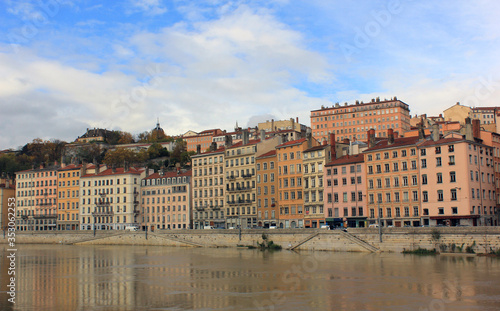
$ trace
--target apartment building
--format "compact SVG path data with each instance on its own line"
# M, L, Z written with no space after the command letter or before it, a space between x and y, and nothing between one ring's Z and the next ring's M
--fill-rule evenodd
M59 167L56 162L53 166L45 166L41 165L40 168L16 172L16 202L18 214L17 223L17 229L21 231L28 230L37 230L41 231L57 229L57 171Z
M311 111L311 125L313 137L321 142L326 141L330 133L336 134L336 140L341 141L348 139L352 141L357 140L367 140L366 132L370 129L374 129L376 137L386 137L387 129L392 129L396 135L400 135L410 129L410 113L409 106L396 98L381 101L378 97L369 103L357 102L353 106L346 103L342 106L338 103L331 107L322 107L321 109Z
M277 199L278 193L278 171L276 150L272 150L256 158L257 178L257 200L258 222L258 227L268 228L271 226L276 226L279 222L279 203Z
M80 184L80 226L81 230L122 230L129 226L139 226L140 222L139 213L140 215L139 202L141 179L145 177L145 172L144 168L130 167L126 165L122 168L108 168L104 165L84 165L81 175Z
M211 226L215 228L225 228L224 183L224 155L225 147L217 148L213 142L209 151L196 154L192 156L193 178L193 229L202 229L206 226Z
M303 168L303 152L314 147L319 145L316 139L312 138L309 132L306 138L302 138L297 140L286 142L277 146L276 148L278 160L278 176L279 198L278 197L280 211L279 218L279 224L280 228L304 228L304 223Z
M493 166L495 177L496 199L496 212L497 210L496 216L494 220L494 225L500 224L500 218L499 220L500 212L500 134L495 132L485 131L481 130L479 134L481 139L482 139L484 144L493 148Z
M7 230L9 222L9 207L15 207L15 198L16 194L15 189L15 183L8 178L1 178L0 181L0 229Z
M397 227L408 226L421 226L421 210L419 192L420 192L417 144L425 140L422 127L421 135L417 137L395 138L392 129L388 130L387 139L375 143L373 129L368 132L370 147L363 152L367 170L368 220L369 224L380 223L381 226L393 226Z
M363 153L352 156L348 155L333 160L325 165L324 178L326 182L324 190L325 194L325 206L324 215L326 222L331 228L338 227L367 227L366 184L366 173Z
M265 132L261 131L259 139L253 140L249 140L249 133L245 130L243 134L242 142L238 143L227 148L225 152L226 198L226 228L234 227L249 228L257 227L258 223L257 218L256 183L256 167L255 158L273 149L278 143L280 137L265 138Z
M330 134L333 139L333 147L325 143L305 150L303 152L303 181L304 213L304 224L305 228L319 228L325 223L324 200L324 170L325 164L331 162L332 158L335 158L335 152L331 152L335 149L335 143L334 134Z
M214 137L225 134L221 129L208 129L210 130L205 130L199 133L194 133L196 134L191 133L182 137L182 138L186 143L186 151L197 151L197 145L200 145L201 150L207 150L210 146Z
M191 199L192 185L192 170L183 171L178 170L168 172L162 171L153 174L142 179L141 184L141 201L142 229L152 231L156 229L189 229L193 228L191 215L192 209Z
M57 207L58 215L57 230L79 230L79 203L80 199L79 195L80 185L79 185L82 166L73 164L67 165L62 164L60 169L57 170L58 178L58 186Z
M419 146L419 157L422 164L421 170L422 190L422 205L423 213L422 217L424 225L469 225L473 226L482 225L494 226L494 218L496 210L496 195L493 158L493 148L476 142L472 139L468 140L461 137L461 135L451 134L444 138L426 141Z

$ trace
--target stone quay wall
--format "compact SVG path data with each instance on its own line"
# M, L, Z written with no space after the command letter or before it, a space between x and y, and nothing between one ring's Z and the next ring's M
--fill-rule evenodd
M16 244L59 244L82 245L141 245L187 247L225 247L254 246L263 241L262 235L266 234L268 238L285 249L353 252L401 252L405 250L414 250L418 248L435 249L441 252L465 252L466 247L470 247L477 253L487 253L500 250L500 227L445 227L441 228L382 228L380 236L378 228L349 228L347 233L340 230L310 229L277 229L237 230L158 230L148 233L141 231L132 232L126 231L96 231L95 236L93 231L74 231L16 232ZM0 244L7 244L7 235L0 232Z

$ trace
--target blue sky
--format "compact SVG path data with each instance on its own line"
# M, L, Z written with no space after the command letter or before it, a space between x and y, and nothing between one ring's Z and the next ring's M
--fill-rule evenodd
M339 102L397 97L410 105L412 114L438 114L457 102L471 106L496 106L500 93L500 60L497 52L500 46L500 1L418 1L414 0L272 1L166 1L156 0L88 1L45 0L25 1L8 0L0 2L0 149L20 147L36 137L72 141L90 127L102 127L138 133L154 128L157 117L169 136L212 128L232 130L236 121L242 126L254 126L260 120L298 118L300 122L309 125L310 111Z

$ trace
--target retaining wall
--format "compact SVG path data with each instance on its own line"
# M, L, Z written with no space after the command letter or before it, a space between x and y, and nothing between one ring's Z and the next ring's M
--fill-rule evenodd
M243 230L236 230L159 230L147 233L147 240L145 232L103 231L97 231L95 238L93 231L57 232L16 232L16 244L38 244L117 245L148 245L186 247L236 247L240 245L251 245L256 246L258 242L262 242L262 234L267 234L269 239L285 248L294 246L314 234L320 233L310 240L299 246L296 250L349 251L358 252L369 251L345 238L337 230L309 229ZM476 253L486 253L500 249L500 227L462 227L458 228L382 228L382 243L377 228L356 228L348 229L349 233L362 240L385 252L400 252L405 249L410 250L420 248L435 249L446 252L453 250L458 252L458 247L463 247L464 253L467 246L471 246ZM7 238L0 233L0 244L7 244Z

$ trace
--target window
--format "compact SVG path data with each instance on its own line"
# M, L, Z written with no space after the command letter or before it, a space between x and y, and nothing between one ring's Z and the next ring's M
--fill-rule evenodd
M401 152L401 156L404 157L408 156L407 155L407 151L406 150L402 150Z
M440 215L444 215L444 208L440 207L438 209L438 214Z
M456 207L452 207L452 214L458 214L458 208Z
M428 202L428 193L427 191L423 191L422 196L423 203L424 202Z
M438 167L442 166L442 162L441 157L437 157L436 160L436 166Z
M449 157L449 165L455 165L455 159L454 155L450 156Z
M425 185L427 184L427 176L428 175L424 174L422 176L422 184Z
M443 181L442 177L442 173L437 173L437 183L442 183Z
M435 147L435 154L441 154L441 148L442 147L439 146Z
M395 210L395 217L401 217L400 212L400 207L396 207Z
M403 186L408 186L408 177L407 176L403 176Z
M421 156L425 156L426 154L426 149L421 149Z
M452 189L450 190L451 194L451 200L453 201L457 200L457 189Z
M437 190L438 201L443 201L443 190Z
M421 166L422 168L426 168L427 166L426 159L422 159L421 162Z
M408 170L407 163L408 162L402 162L402 170L404 171Z
M454 152L454 145L449 145L448 148L448 152Z
M450 174L450 182L456 182L456 175L455 171L451 171Z
M394 162L393 165L393 171L396 172L398 171L398 162Z

